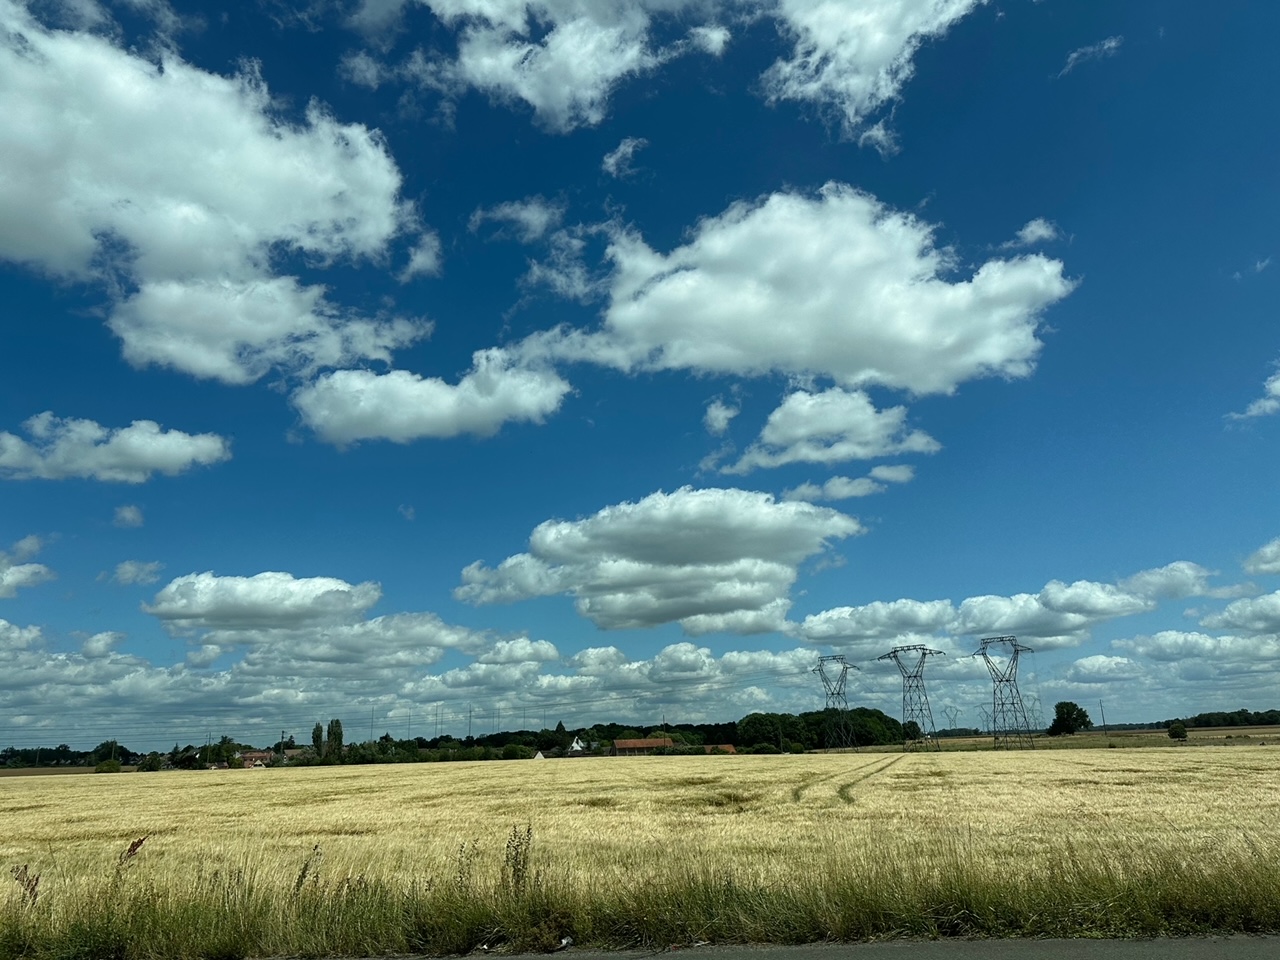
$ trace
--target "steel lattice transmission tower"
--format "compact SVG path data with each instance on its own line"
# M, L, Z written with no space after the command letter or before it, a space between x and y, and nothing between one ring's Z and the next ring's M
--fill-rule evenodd
M944 715L948 718L948 725L954 731L957 727L957 721L962 711L956 705L949 705L943 708Z
M1017 669L1020 654L1032 650L1018 642L1015 636L982 638L980 648L973 656L982 655L993 681L991 728L995 749L1031 749L1034 745L1031 736L1027 714L1017 684ZM1007 657L998 653L1002 649L1007 652Z
M822 656L813 671L822 680L826 695L825 709L828 713L828 746L838 748L857 747L856 738L853 731L845 689L849 668L860 669L848 663L843 655Z
M877 660L892 660L898 667L903 677L902 722L904 733L904 750L915 748L940 749L936 736L936 731L926 693L923 674L927 657L944 654L940 651L917 644L896 647ZM915 723L918 738L909 737L908 726L911 721Z

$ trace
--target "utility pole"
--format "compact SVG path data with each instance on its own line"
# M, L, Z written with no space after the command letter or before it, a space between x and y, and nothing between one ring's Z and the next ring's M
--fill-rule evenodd
M1104 730L1104 735L1109 741L1109 736L1105 716L1105 709L1103 705L1103 702L1100 698L1099 704Z
M374 727L374 706L371 705L371 709L370 730L369 742L373 743L374 737L373 733Z
M280 758L283 763L285 755L285 732L282 728L280 735Z
M472 737L472 704L468 702L468 716L467 737L469 741Z

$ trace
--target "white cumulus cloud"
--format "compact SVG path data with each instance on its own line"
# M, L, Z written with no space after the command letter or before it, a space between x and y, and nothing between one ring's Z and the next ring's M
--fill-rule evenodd
M740 408L727 404L719 398L715 398L708 404L704 416L704 425L708 432L714 436L722 436L728 429L730 422L740 413Z
M933 453L941 446L924 432L906 427L906 407L896 407L878 412L865 392L831 388L818 394L801 390L790 393L770 415L759 437L734 465L722 469L726 473L745 474L756 468L769 468L797 462L827 464L856 459L870 459L902 453Z
M863 0L853 3L842 0L779 0L774 15L785 33L795 42L790 57L777 61L762 77L764 90L770 101L795 100L835 109L848 135L863 132L868 116L896 99L913 74L912 56L924 41L943 35L955 23L981 4L982 0L925 0L919 3L896 0ZM883 143L889 136L881 125L871 139Z
M318 266L339 259L382 259L394 239L415 229L415 212L399 198L401 177L379 134L361 125L340 123L318 104L311 104L301 124L277 118L269 90L251 66L230 78L198 69L168 51L153 63L94 33L47 29L19 4L0 0L0 144L6 174L0 181L0 258L78 281L106 280L115 297L107 320L130 363L168 366L195 376L246 384L275 367L306 370L364 359L388 359L390 351L423 335L419 323L363 319L327 300L324 288L275 274L276 251L300 254Z
M1204 617L1201 621L1201 625L1213 629L1235 630L1249 635L1280 634L1280 591L1258 597L1238 599L1228 604L1221 612Z
M14 543L7 552L0 550L0 598L13 598L19 589L28 588L55 579L55 573L44 564L27 562L43 548L43 542L39 536L30 535Z
M1228 419L1239 420L1263 416L1268 416L1280 411L1280 371L1265 380L1263 391L1263 396L1251 402L1243 413L1234 413L1228 414Z
M172 476L198 465L211 465L231 458L229 441L215 434L189 434L176 430L165 430L153 420L139 420L124 428L110 429L88 419L61 418L47 411L30 418L23 425L30 440L0 430L0 476L10 479L51 479L86 478L112 482L143 483L157 472Z
M488 604L561 594L574 595L578 611L599 626L610 629L647 626L677 621L691 634L731 628L750 632L779 628L800 561L826 550L831 541L863 532L859 521L833 510L802 503L778 503L768 494L732 489L694 489L687 487L668 493L658 492L639 501L612 505L581 521L545 521L532 532L527 553L513 555L491 569L479 561L466 568L454 596L469 603Z
M1269 574L1280 573L1280 536L1265 544L1247 558L1244 563L1244 569L1250 574Z
M956 264L952 253L934 246L932 228L912 215L894 211L864 193L834 182L814 196L782 191L753 203L738 203L698 224L688 242L665 255L652 249L634 232L615 230L607 252L614 265L603 329L596 332L558 330L528 338L520 348L528 353L597 363L627 370L678 369L749 376L772 373L827 376L847 390L877 385L920 393L950 393L962 382L981 376L1029 376L1042 345L1036 335L1042 311L1072 291L1061 262L1036 254L986 261L971 276L952 278Z
M476 352L472 368L455 384L397 369L382 374L361 370L341 370L321 375L315 382L298 389L292 398L305 423L328 443L345 444L367 439L386 439L403 444L421 438L444 438L467 434L489 437L510 421L541 423L558 409L571 386L546 365L518 366L504 350L497 348Z
M379 600L382 588L371 581L354 585L340 579L327 577L296 578L288 572L267 571L253 576L219 576L211 572L190 574L176 578L158 592L152 602L142 608L163 622L167 629L177 632L196 630L236 630L282 628L329 622L345 622L358 618Z

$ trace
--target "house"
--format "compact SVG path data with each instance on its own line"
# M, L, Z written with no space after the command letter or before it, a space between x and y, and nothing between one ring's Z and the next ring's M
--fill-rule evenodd
M610 755L617 756L634 756L651 755L656 749L670 748L674 746L672 739L668 737L661 737L657 738L625 739L616 739Z
M240 756L246 767L259 767L268 765L278 756L271 751L265 750L247 750L241 752Z
M587 747L579 737L575 736L567 751L567 756L581 756L586 752Z

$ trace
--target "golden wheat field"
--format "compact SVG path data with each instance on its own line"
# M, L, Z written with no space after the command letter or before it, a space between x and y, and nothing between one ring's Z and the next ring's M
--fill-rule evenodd
M332 874L407 879L451 874L463 859L480 875L497 872L511 827L533 826L532 861L573 884L596 886L660 879L676 865L731 871L740 876L781 883L834 865L928 870L931 851L959 844L966 857L1001 874L1034 874L1070 855L1128 863L1171 854L1193 860L1280 840L1280 749L1235 748L1228 750L1187 750L615 758L20 778L0 783L0 865L40 864L50 885L101 874L132 840L147 836L137 867L159 878L251 862L279 883L291 883L319 844L319 868Z
M613 758L0 779L0 862L13 881L0 880L0 960L239 960L251 957L464 953L477 948L551 950L568 940L597 947L961 936L1093 936L1280 931L1280 749L1246 746L1137 750Z

